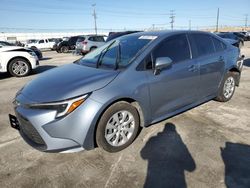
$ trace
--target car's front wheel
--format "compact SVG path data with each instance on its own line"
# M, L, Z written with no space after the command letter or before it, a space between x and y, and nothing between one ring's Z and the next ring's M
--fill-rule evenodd
M67 46L62 46L61 48L61 52L64 53L68 53L69 51L69 47Z
M103 114L98 124L96 132L96 141L98 146L109 152L117 152L127 147L133 142L136 137L138 133L140 121L139 119L139 115L136 108L130 104L126 102L118 102L109 107Z
M217 95L216 100L222 102L226 102L230 100L232 98L235 91L236 84L235 73L231 72L228 72L223 80L223 82L222 82L220 87L219 90L218 97Z
M22 77L26 76L31 72L31 68L30 64L26 59L20 58L16 58L12 60L11 60L8 66L8 70L11 75L17 77Z

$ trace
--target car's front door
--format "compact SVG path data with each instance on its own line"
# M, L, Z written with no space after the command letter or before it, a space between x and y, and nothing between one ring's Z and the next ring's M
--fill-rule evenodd
M39 40L38 44L38 48L41 49L43 49L45 44L45 42L42 38L42 40Z
M159 44L152 52L152 58L153 64L158 57L168 57L172 59L173 63L171 67L161 70L160 74L156 75L153 74L153 71L147 71L147 75L149 83L149 87L151 99L151 104L152 116L153 120L163 119L165 116L193 103L196 101L198 89L199 79L199 64L191 59L191 52L188 40L186 34L179 34L166 39Z

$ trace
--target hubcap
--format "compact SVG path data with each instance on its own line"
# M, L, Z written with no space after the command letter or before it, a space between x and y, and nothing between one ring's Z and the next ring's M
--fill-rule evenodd
M26 74L27 73L29 68L26 62L22 61L16 61L12 66L12 70L14 74L21 76Z
M105 138L108 143L113 146L119 146L123 145L128 142L128 141L131 137L133 134L135 127L135 121L133 115L129 112L124 110L116 113L110 118L106 125L105 132Z
M224 97L228 99L229 98L231 97L234 91L235 86L235 82L233 77L228 77L226 81L225 82L223 91L224 95Z

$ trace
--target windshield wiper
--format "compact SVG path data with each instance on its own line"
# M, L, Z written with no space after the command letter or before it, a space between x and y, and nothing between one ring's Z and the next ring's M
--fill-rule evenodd
M115 65L115 69L116 71L119 67L119 65L121 58L121 46L119 41L118 47L117 56Z

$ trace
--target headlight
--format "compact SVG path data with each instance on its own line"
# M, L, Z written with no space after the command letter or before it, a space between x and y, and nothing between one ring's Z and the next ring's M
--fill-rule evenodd
M35 52L31 51L27 52L32 56L36 56Z
M71 113L72 112L84 102L88 96L89 95L86 95L72 99L66 100L65 101L49 103L33 104L26 106L29 108L36 109L40 109L53 110L57 112L56 117L57 118L65 116Z

